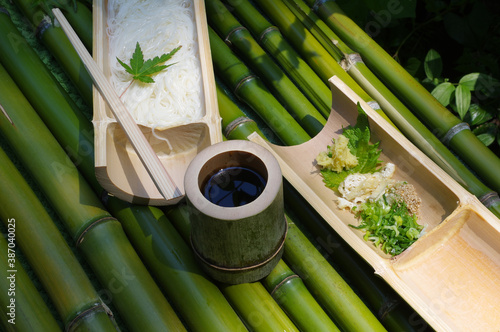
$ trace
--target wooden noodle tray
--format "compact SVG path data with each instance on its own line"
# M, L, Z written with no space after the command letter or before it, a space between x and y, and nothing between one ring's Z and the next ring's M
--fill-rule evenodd
M330 81L332 92L332 112L325 127L316 137L301 145L286 147L268 143L255 133L249 136L251 140L268 148L278 160L284 176L341 236L374 268L375 272L396 290L433 328L439 331L500 331L500 221L475 198L433 162L364 102L337 77L333 77ZM356 123L358 101L369 117L372 142L380 141L381 160L395 164L397 168L394 178L413 184L422 200L420 224L426 225L425 232L412 246L398 256L392 257L363 239L363 232L348 226L359 224L351 212L338 209L335 192L325 186L315 159L319 152L325 150L332 140L342 133L342 128Z
M193 1L200 63L202 72L202 105L204 114L202 118L196 122L164 129L156 128L154 133L163 139L156 138L151 127L138 125L164 166L182 193L184 193L184 174L190 162L201 150L210 145L222 141L221 121L218 109L208 34L208 28L203 1ZM95 168L98 181L108 192L123 200L137 204L158 205L174 204L183 198L183 194L174 201L165 199L158 190L121 127L116 120L99 92L94 88L94 112L93 121L95 132ZM95 0L93 4L93 28L94 34L93 57L106 76L110 75L108 59L108 38L106 32L107 0Z

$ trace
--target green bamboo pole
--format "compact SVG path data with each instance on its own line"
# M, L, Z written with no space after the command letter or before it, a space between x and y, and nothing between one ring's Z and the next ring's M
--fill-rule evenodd
M254 332L260 331L264 332L273 331L281 331L292 332L299 331L289 318L277 304L261 283L256 282L254 283L247 283L236 285L222 285L221 290L235 308L244 319Z
M251 331L260 331L264 332L271 331L298 331L295 325L271 296L260 282L254 282L235 285L230 285L220 284L219 286L224 295L235 309ZM165 208L165 214L175 227L186 243L190 243L190 224L188 207L185 203L172 207Z
M357 94L360 98L366 102L389 123L395 127L391 121L385 114L373 98L367 94L339 64L343 58L342 57L334 58L328 52L321 44L295 16L282 0L254 0L260 7L280 29L283 34L293 45L301 55L318 74L322 79L326 81L333 76L336 75Z
M301 21L308 21L308 28L322 31L317 35L324 42L321 44L331 43L334 39L337 46L346 54L345 67L350 76L368 93L376 100L387 115L402 133L416 145L423 152L467 190L476 196L479 200L490 195L492 190L484 184L425 126L371 71L362 60L358 54L353 51L342 41L335 34L302 0L284 0L290 8L296 6L295 14L300 16ZM500 218L500 200L494 200L489 203L485 202L487 206L496 216Z
M106 211L85 180L75 167L62 148L47 128L2 66L0 64L0 103L8 118L2 113L0 117L0 130L26 168L36 181L65 225L68 232L75 244L81 251L101 283L108 291L113 304L131 330L183 330L184 327L133 249L119 222Z
M3 180L0 189L0 201L9 203L0 205L0 215L6 227L9 225L8 220L13 219L15 226L15 243L19 246L52 300L62 320L65 329L83 331L116 331L117 329L107 312L107 308L101 300L77 259L52 220L30 187L1 148L0 150L0 176ZM10 270L16 270L15 266Z
M246 103L251 108L267 123L272 123L276 129L275 133L279 139L294 142L293 145L307 140L311 138L274 97L267 89L260 79L253 75L246 65L239 60L217 34L209 27L210 46L212 53L212 58L216 74L233 90L235 95ZM285 132L284 128L290 128Z
M24 16L38 32L37 37L50 52L58 62L64 70L68 77L73 83L82 97L85 101L87 105L92 105L92 80L76 52L61 27L55 26L51 20L47 19L43 11L39 6L35 6L31 0L14 0L15 4ZM88 9L82 8L81 4L78 4L78 11L75 13L71 8L68 12L79 21L78 26L80 27L78 32L81 39L84 34L79 31L92 32L92 16L89 17ZM90 48L86 45L89 50L91 50L91 43ZM88 40L88 36L83 38Z
M298 53L287 40L283 37L278 28L272 25L250 2L244 1L229 2L231 9L234 14L259 42L264 49L272 56L312 102L326 119L331 111L331 92L326 81L322 80L310 66L302 59Z
M308 331L315 332L323 331L328 332L340 331L308 291L301 278L290 269L282 259L278 264L262 282L265 287L301 331L306 332Z
M195 259L190 247L183 240L162 211L154 207L135 206L124 202L114 197L110 197L107 205L109 209L121 222L126 232L145 263L173 304L191 331L221 332L226 331L231 332L246 331L247 329L218 288L202 271Z
M89 52L93 51L92 50L93 42L92 15L92 11L86 6L79 1L74 1L74 5L68 6L69 5L59 7L63 11L66 18L77 34ZM52 15L52 12L49 13Z
M3 326L3 331L32 332L36 326L38 332L51 332L62 331L56 320L33 283L28 274L19 261L18 257L13 258L13 261L9 261L11 252L7 249L15 250L17 245L16 240L8 239L8 234L0 235L0 251L4 254L0 260L0 277L2 281L0 284L0 330ZM4 153L1 148L0 159L4 160ZM2 217L8 224L11 217ZM15 287L11 288L11 280L15 282ZM11 278L13 273L16 278ZM16 256L20 252L16 251Z
M353 331L385 331L385 329L372 313L355 293L312 244L308 240L288 215L289 222L289 230L285 244L285 249L283 258L290 266L304 281L306 285L317 300L334 319L336 323L341 329Z
M263 135L255 121L247 117L231 99L225 92L221 86L216 81L216 87L217 99L222 120L222 128L224 128L224 136L228 139L247 139L248 136L254 132L257 132Z
M255 40L247 29L241 25L219 0L211 0L206 3L207 16L210 25L229 46L234 49L241 59L246 63L250 65L255 72L270 88L274 95L294 117L309 135L314 136L319 133L326 123L325 119L322 115L289 78L279 66L274 61L271 56L266 53Z
M371 69L387 83L389 87L398 94L436 135L441 139L454 127L460 124L460 120L444 107L419 83L400 65L358 26L352 20L346 16L335 2L327 0L319 2L315 5L314 0L307 0L307 4L314 7L316 12L335 33L353 49L361 54L364 60ZM469 130L463 130L452 136L448 144L472 169L476 171L486 184L494 190L500 193L500 178L497 173L500 168L500 159Z
M7 14L0 12L0 61L28 100L38 112L44 122L53 124L50 128L54 136L59 139L65 138L64 148L75 164L81 163L82 159L88 157L93 159L93 127L81 112L74 112L79 109L70 97L57 81L25 39L21 34ZM93 161L88 164L82 164L80 169L94 188L99 185L94 175L95 171ZM62 113L67 114L66 118L58 115Z

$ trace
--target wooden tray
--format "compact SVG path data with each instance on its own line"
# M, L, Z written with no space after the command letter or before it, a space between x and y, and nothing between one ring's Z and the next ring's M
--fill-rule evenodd
M204 115L200 120L193 123L166 129L155 129L155 134L163 138L167 138L172 147L172 154L166 141L158 139L154 136L150 127L139 125L141 130L149 141L160 160L180 190L184 194L184 174L190 162L201 150L210 145L222 141L221 120L218 110L210 49L208 35L208 28L203 1L193 1L194 7L199 50L199 56L202 72L202 88ZM173 200L166 200L158 190L126 136L98 91L94 88L94 114L93 121L95 133L95 166L97 179L104 189L123 200L137 204L158 205L176 204L184 195ZM106 32L107 0L94 0L93 7L93 28L94 34L93 59L109 78L108 51L108 39Z
M374 268L375 272L385 280L437 331L500 331L500 221L476 199L420 151L399 132L392 127L335 76L330 80L333 98L331 114L325 127L317 136L304 144L288 147L274 145L265 141L255 133L249 136L251 140L268 148L278 160L284 176L341 236ZM382 151L381 160L397 164L396 180L405 180L414 185L422 200L420 224L426 224L425 234L403 253L395 257L390 257L362 238L363 233L347 225L359 223L351 213L337 209L336 193L324 185L322 177L315 163L316 156L328 146L342 131L342 126L356 123L358 101L368 114L373 142L379 141Z

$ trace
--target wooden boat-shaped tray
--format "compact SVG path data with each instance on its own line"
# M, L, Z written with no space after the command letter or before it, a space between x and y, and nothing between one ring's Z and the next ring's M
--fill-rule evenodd
M221 120L218 110L214 76L208 36L208 28L203 1L193 1L200 63L202 72L202 105L204 114L202 118L194 123L163 129L156 128L154 134L151 127L138 125L167 171L179 189L184 195L184 175L188 165L198 152L208 146L222 141ZM106 191L123 200L137 204L158 205L176 204L185 195L172 199L166 200L159 191L132 146L125 133L117 122L98 90L94 89L94 112L93 121L95 133L95 167L97 179ZM93 57L106 76L109 77L108 50L108 38L106 34L107 0L95 0L93 4L93 28L94 34ZM164 138L159 140L155 135Z
M340 80L334 76L330 81L333 99L331 114L325 127L319 134L304 144L288 147L274 145L265 141L255 133L249 136L251 140L268 148L278 160L284 176L341 236L374 268L375 272L396 290L435 330L442 331L500 331L500 221L476 199L374 111ZM348 211L339 210L336 201L336 193L325 186L315 160L319 152L324 150L342 131L342 126L355 125L357 116L357 101L368 114L373 142L379 141L382 151L381 160L397 164L396 180L405 180L414 185L422 200L420 224L427 225L425 232L414 244L400 255L393 257L385 254L371 243L364 240L362 231L351 228L349 224L358 225L357 219Z

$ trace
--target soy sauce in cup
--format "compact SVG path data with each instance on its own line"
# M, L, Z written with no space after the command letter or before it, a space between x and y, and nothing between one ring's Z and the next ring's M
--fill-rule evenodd
M266 185L266 180L257 172L249 168L243 167L228 167L219 170L209 178L203 189L203 193L206 199L219 206L226 207L238 207L249 203L255 200L262 192Z

